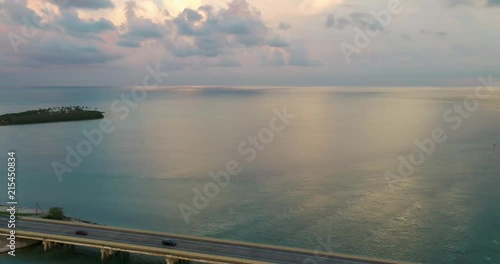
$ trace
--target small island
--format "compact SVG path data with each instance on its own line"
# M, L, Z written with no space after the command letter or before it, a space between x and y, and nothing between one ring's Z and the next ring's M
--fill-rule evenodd
M0 115L0 126L14 125L29 124L42 123L57 122L78 121L85 120L100 119L104 118L103 112L97 111L97 109L91 111L89 107L81 106L71 106L67 107L54 107L43 109L33 110L17 113L12 113Z

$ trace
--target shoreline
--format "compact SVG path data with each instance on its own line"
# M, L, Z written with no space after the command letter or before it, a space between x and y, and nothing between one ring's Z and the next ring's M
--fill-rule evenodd
M48 213L40 209L38 214L36 209L25 207L16 207L16 217L26 217L39 218L43 219ZM41 241L36 240L32 240L20 238L16 238L16 250L25 248L36 245L41 244ZM99 225L101 224L77 218L71 217L65 217L64 219L58 221L74 222ZM8 239L0 239L0 254L5 254L11 250L7 247L8 243ZM11 214L7 210L10 206L0 204L0 215L4 215L7 216Z

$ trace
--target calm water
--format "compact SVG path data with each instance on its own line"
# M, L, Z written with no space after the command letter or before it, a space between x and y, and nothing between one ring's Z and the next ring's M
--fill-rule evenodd
M112 120L115 128L72 173L66 173L60 183L51 166L54 161L64 163L68 146L74 149L85 138L81 131L99 128L99 121L91 121L0 127L1 171L5 175L7 150L16 150L18 158L18 200L22 206L33 207L37 201L44 209L54 206L63 207L67 215L110 225L297 247L425 263L500 263L500 146L493 150L493 143L500 145L500 92L487 100L480 101L480 107L455 130L451 128L456 122L446 122L442 117L451 107L473 93L473 89L337 88L253 89L191 88L149 90L146 98L121 121L122 113L110 110L113 101L131 93L129 88L36 88L0 89L0 114L51 106L83 105L100 108ZM193 188L201 189L212 181L208 173L224 170L230 160L238 161L243 168L218 195L187 224L178 208L181 203L192 206ZM0 256L0 263L101 263L98 251L82 248L59 248L45 254L39 246L19 252L18 257ZM442 128L448 137L410 177L391 187L383 175L388 170L396 172L400 154L407 159L416 148L415 141L429 138L434 128ZM274 115L272 110L285 108L297 117L249 162L238 150L239 144L268 126ZM158 260L132 255L121 255L104 263L150 263Z

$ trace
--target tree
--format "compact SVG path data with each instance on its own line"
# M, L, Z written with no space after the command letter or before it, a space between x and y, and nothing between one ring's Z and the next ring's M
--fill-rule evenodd
M46 217L47 219L62 220L63 220L65 216L64 217L64 212L62 208L58 207L51 207L47 216Z

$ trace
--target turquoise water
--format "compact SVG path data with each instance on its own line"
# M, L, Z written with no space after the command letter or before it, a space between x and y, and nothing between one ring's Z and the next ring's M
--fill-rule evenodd
M87 87L0 88L0 113L14 112L42 107L77 105L96 107L105 112L114 127L80 164L59 181L51 166L53 162L64 163L68 147L74 149L85 137L81 131L98 129L100 120L75 122L0 127L0 169L5 175L8 150L15 150L18 158L17 197L21 206L34 207L37 201L44 209L54 206L63 207L67 215L109 225L289 246L424 263L500 263L500 147L493 149L493 143L500 145L500 95L496 94L480 102L479 109L470 114L455 131L451 127L457 124L442 117L456 103L462 103L465 97L474 94L473 89L391 88L292 88L288 89L224 88L167 88L148 91L146 100L129 109L129 116L111 109L112 102L130 94L131 88ZM0 263L100 263L99 252L83 248L58 248L46 254L39 246L18 252L15 258L5 255L0 256ZM448 138L444 143L437 143L435 150L411 176L390 186L384 176L387 171L397 172L400 154L407 159L417 147L415 141L430 138L435 128L442 128ZM242 170L196 215L192 215L187 224L178 207L182 204L193 207L194 187L200 190L213 181L208 173L224 170L230 160L238 161ZM297 116L249 161L237 149L249 136L257 136L262 129L270 127L274 109L284 109ZM134 255L120 255L104 263L161 263L160 260Z

